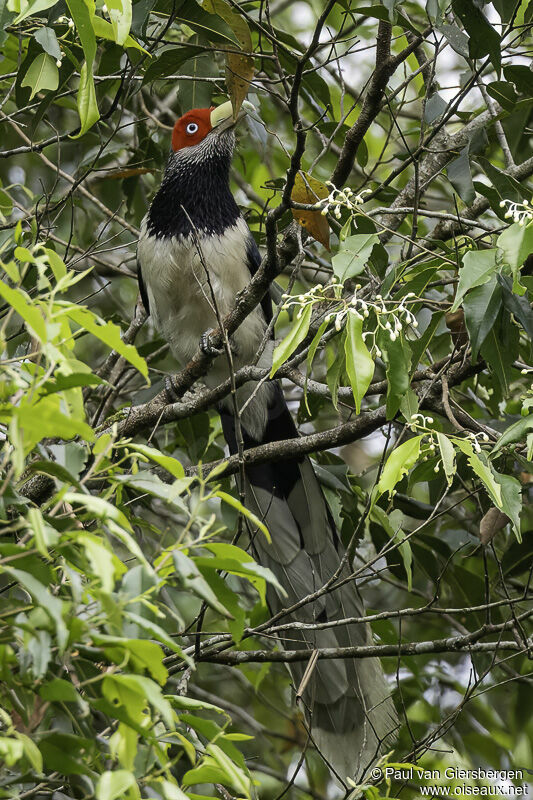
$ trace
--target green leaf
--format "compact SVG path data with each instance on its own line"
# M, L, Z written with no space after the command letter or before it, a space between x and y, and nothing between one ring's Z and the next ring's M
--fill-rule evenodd
M82 66L80 73L80 80L77 98L77 105L81 123L80 132L74 138L81 136L86 132L97 122L100 117L96 97L95 87L93 78L86 61Z
M179 69L190 59L194 58L198 53L198 48L176 43L176 45L166 50L148 66L143 78L143 85L149 84L155 80L164 78L171 75L176 75Z
M448 485L451 486L453 482L453 478L456 472L455 455L455 450L453 445L449 438L440 432L436 433L441 457Z
M92 18L92 25L96 37L106 39L111 41L115 41L115 32L112 24L103 18L95 14ZM139 50L145 53L149 53L130 35L127 35L123 45L126 49L131 47Z
M34 37L41 45L44 51L55 60L61 59L61 50L54 30L52 28L46 27L39 28L34 34Z
M180 550L174 550L172 554L174 564L177 574L178 581L184 589L191 591L203 600L218 613L224 617L231 619L232 615L219 600L203 576L193 560Z
M496 376L503 391L507 393L509 389L509 385L512 378L512 364L515 358L510 358L511 352L508 345L504 340L496 327L492 327L480 348L481 356L485 359ZM515 327L514 330L518 336L518 329ZM510 319L507 324L511 325Z
M33 740L25 734L17 731L16 736L19 741L22 742L25 756L31 765L38 774L42 774L43 768L43 761L42 754Z
M96 787L96 796L97 800L115 800L118 798L122 798L129 789L136 785L136 779L132 772L122 769L118 769L113 771L106 771L101 774Z
M388 457L384 467L379 481L375 489L373 501L374 502L387 491L392 498L392 493L395 487L407 473L416 462L420 454L420 447L423 436L418 435L403 443L392 451Z
M39 580L29 573L19 569L4 565L1 570L7 572L13 579L17 581L24 590L29 593L35 603L42 608L49 617L55 626L57 639L60 651L64 649L68 636L68 631L63 618L63 601L51 594L47 588Z
M109 594L113 591L116 579L127 570L126 568L114 553L101 541L99 537L87 533L78 537L77 541L83 548L90 564L94 575L101 583L101 590Z
M113 705L124 705L127 710L132 712L133 718L143 718L142 711L147 701L158 711L169 728L174 729L174 718L171 705L163 695L160 687L151 679L144 676L129 674L115 674L105 676L102 685L102 691L107 700Z
M466 325L472 350L472 360L476 360L479 350L496 321L502 304L502 290L496 278L492 278L489 282L470 291L463 300L463 305Z
M163 468L177 479L185 478L185 470L181 463L176 459L170 456L166 456L154 448L142 444L130 443L128 445L128 449L139 453L155 463L163 467Z
M498 74L501 68L501 44L500 37L497 32L489 23L480 8L471 0L453 0L452 5L454 13L459 17L470 38L469 45L470 58L477 59L489 54L492 63Z
M81 437L86 441L93 441L95 436L91 427L81 419L74 417L69 417L60 411L61 405L61 399L59 395L48 395L32 405L27 401L31 398L26 396L23 403L13 411L11 426L12 431L18 430L21 435L25 453L30 452L36 444L46 437L55 437L67 440L77 436Z
M447 167L447 175L450 182L461 199L465 204L469 205L475 200L475 190L473 185L469 157L469 144L461 152L460 156L449 163Z
M94 643L103 647L107 658L122 666L124 662L124 650L129 656L129 664L136 670L141 670L149 672L154 680L163 686L168 678L168 672L163 663L164 653L158 643L141 639L132 639L98 634L93 637Z
M522 487L520 482L512 476L499 473L491 466L496 482L500 485L502 500L501 509L511 521L514 532L518 542L522 541L520 529L520 516L522 509Z
M374 246L379 243L379 237L374 233L368 234L358 234L347 237L342 244L337 254L332 257L332 264L335 276L342 282L359 274L363 270L371 255Z
M517 223L513 223L498 237L497 244L498 248L502 250L505 263L509 265L512 271L513 277L513 292L519 295L524 295L526 289L519 282L520 274L520 270L526 259L533 251L533 222L524 227Z
M46 558L49 558L48 548L56 544L59 538L59 534L56 530L46 523L39 508L29 508L27 514L27 519L35 538L35 544L40 553Z
M132 18L132 5L131 0L107 0L106 5L113 30L116 43L123 46L127 40L131 26Z
M92 23L95 13L94 0L66 0L70 12L76 26L78 35L82 44L85 60L80 72L80 80L77 98L78 111L80 118L80 130L76 138L81 136L94 125L99 118L93 75L93 68L96 51L96 39Z
M456 24L443 24L438 26L438 31L443 34L453 50L464 58L469 58L469 39L461 29Z
M347 316L345 347L346 367L355 402L356 413L360 413L361 402L372 380L374 373L375 365L365 344L362 335L363 318L350 311Z
M10 288L3 280L0 284L0 295L19 315L23 320L28 331L36 338L43 343L47 341L47 336L45 322L39 308L32 304L27 294L23 290Z
M478 455L474 451L472 443L468 440L458 438L454 438L453 442L467 457L470 465L474 473L480 478L493 502L500 510L503 510L502 503L502 492L501 487L496 481L488 463L485 454L481 451Z
M78 307L68 306L65 313L75 322L124 358L142 374L146 378L148 378L148 368L145 359L140 356L134 345L123 343L121 336L121 331L119 326L111 322L105 322L87 309L82 307Z
M410 386L411 348L402 330L392 342L388 332L384 332L379 338L379 346L382 351L386 365L387 385L386 413L389 420L395 417Z
M487 85L487 93L492 97L507 111L513 111L518 99L516 93L512 84L504 81L494 81Z
M44 700L52 702L62 702L79 703L81 698L72 683L64 679L56 678L51 681L41 686L39 690L39 696Z
M24 3L26 6L12 22L13 25L18 25L29 16L36 15L40 12L49 8L56 4L57 0L33 0L35 1L28 4Z
M459 272L459 280L455 300L451 309L452 312L456 311L460 306L467 291L475 287L480 286L488 282L496 271L497 265L496 260L497 250L494 248L490 249L475 251L468 251L463 257L463 265Z
M252 524L262 531L269 543L271 542L271 537L267 528L261 520L252 512L243 505L238 499L227 493L222 491L218 491L214 494L226 503L234 508L252 522Z
M310 325L313 305L309 304L298 312L295 322L288 334L276 347L273 354L273 362L270 377L273 377L279 367L287 361L307 335Z
M533 414L529 414L511 425L506 429L493 448L492 453L494 455L500 451L504 447L510 444L517 443L524 443L528 432L533 430Z

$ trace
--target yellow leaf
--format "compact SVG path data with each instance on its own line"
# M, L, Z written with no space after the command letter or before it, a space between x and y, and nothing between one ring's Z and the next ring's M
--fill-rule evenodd
M319 200L329 196L329 191L325 184L306 173L300 171L296 176L291 198L294 202L304 204L314 204ZM322 215L320 211L310 211L298 209L292 209L293 217L314 239L322 244L329 250L330 229L326 217Z

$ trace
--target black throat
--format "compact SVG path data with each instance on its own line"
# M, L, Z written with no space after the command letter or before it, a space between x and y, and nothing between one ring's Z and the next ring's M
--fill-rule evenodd
M203 153L201 158L198 152L193 152L198 148L188 148L189 154L184 150L171 154L168 160L162 184L151 205L147 219L147 229L149 234L162 238L191 235L195 231L200 234L219 235L235 224L240 214L238 207L230 191L229 176L231 153Z

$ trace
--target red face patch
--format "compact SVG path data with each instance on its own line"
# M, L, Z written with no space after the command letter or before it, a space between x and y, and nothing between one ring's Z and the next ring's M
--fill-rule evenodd
M211 130L210 115L214 107L201 109L192 109L181 117L174 125L172 136L172 147L174 151L200 143Z

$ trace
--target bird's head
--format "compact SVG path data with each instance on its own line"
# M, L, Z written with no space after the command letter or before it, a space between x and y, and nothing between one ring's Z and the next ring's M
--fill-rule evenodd
M203 155L211 155L217 151L231 152L234 145L234 135L233 130L238 121L244 116L248 109L245 107L252 104L245 103L235 119L231 102L229 101L216 107L193 109L184 114L174 125L172 136L172 150L176 153L182 153L184 157L194 158Z

